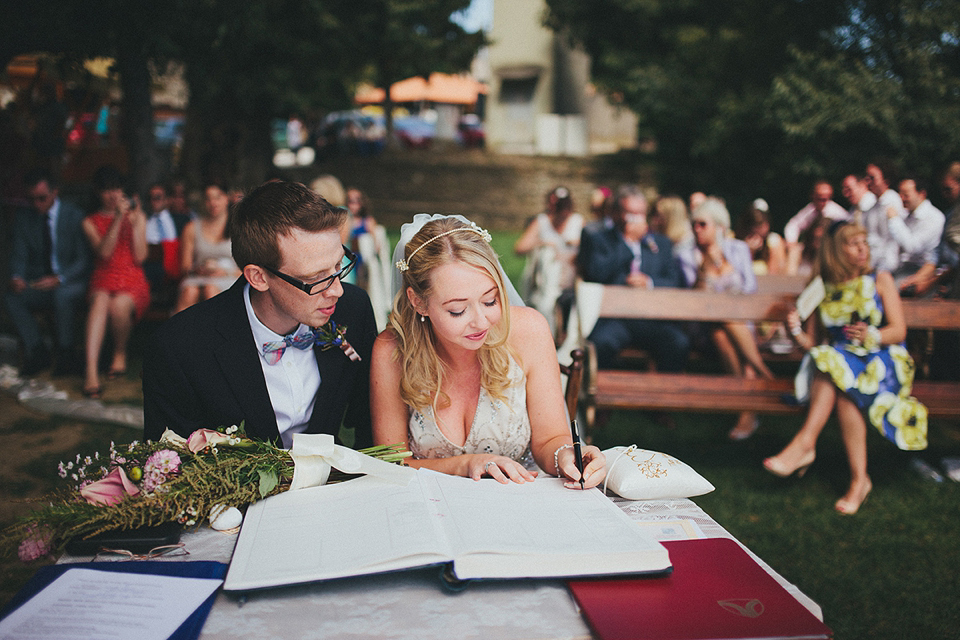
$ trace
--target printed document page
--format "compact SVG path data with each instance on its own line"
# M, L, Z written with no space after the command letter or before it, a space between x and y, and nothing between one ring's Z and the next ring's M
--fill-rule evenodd
M126 640L164 640L171 636L184 622L223 582L218 579L189 578L75 568L67 571L0 622L0 640L61 640L65 638L90 638Z

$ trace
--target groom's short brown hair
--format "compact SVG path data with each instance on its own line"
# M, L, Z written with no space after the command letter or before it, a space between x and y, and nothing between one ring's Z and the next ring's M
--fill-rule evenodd
M338 229L345 219L347 210L332 205L312 190L300 183L287 181L270 181L258 187L245 196L236 206L230 220L230 234L232 241L232 254L236 264L242 268L249 264L278 269L281 259L278 239L294 228L315 232Z

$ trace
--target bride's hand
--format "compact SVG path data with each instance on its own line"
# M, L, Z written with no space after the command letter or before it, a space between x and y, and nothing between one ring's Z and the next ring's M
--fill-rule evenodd
M601 483L605 476L605 466L606 462L604 454L594 445L582 447L582 456L584 464L584 489L595 487ZM573 481L565 483L566 488L580 488L580 474L576 467L574 448L567 448L560 451L558 455L559 470L561 474Z
M515 461L505 456L472 455L468 463L467 476L479 481L483 475L488 475L504 485L511 481L521 483L532 481L536 478L536 472L531 472Z

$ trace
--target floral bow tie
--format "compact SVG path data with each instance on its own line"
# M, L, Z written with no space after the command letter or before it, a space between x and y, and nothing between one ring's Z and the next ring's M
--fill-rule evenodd
M288 347L292 347L303 350L317 346L323 351L338 346L352 361L359 361L360 357L344 337L347 329L344 325L338 326L331 320L324 326L292 336L286 336L282 340L263 343L262 350L268 364L273 365L279 362Z

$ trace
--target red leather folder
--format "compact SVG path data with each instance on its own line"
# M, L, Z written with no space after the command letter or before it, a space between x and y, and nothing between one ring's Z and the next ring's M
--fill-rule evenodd
M833 632L790 594L733 540L716 538L665 542L674 570L668 576L569 581L569 585L592 629L601 640L683 639L687 640L793 638L829 638Z

